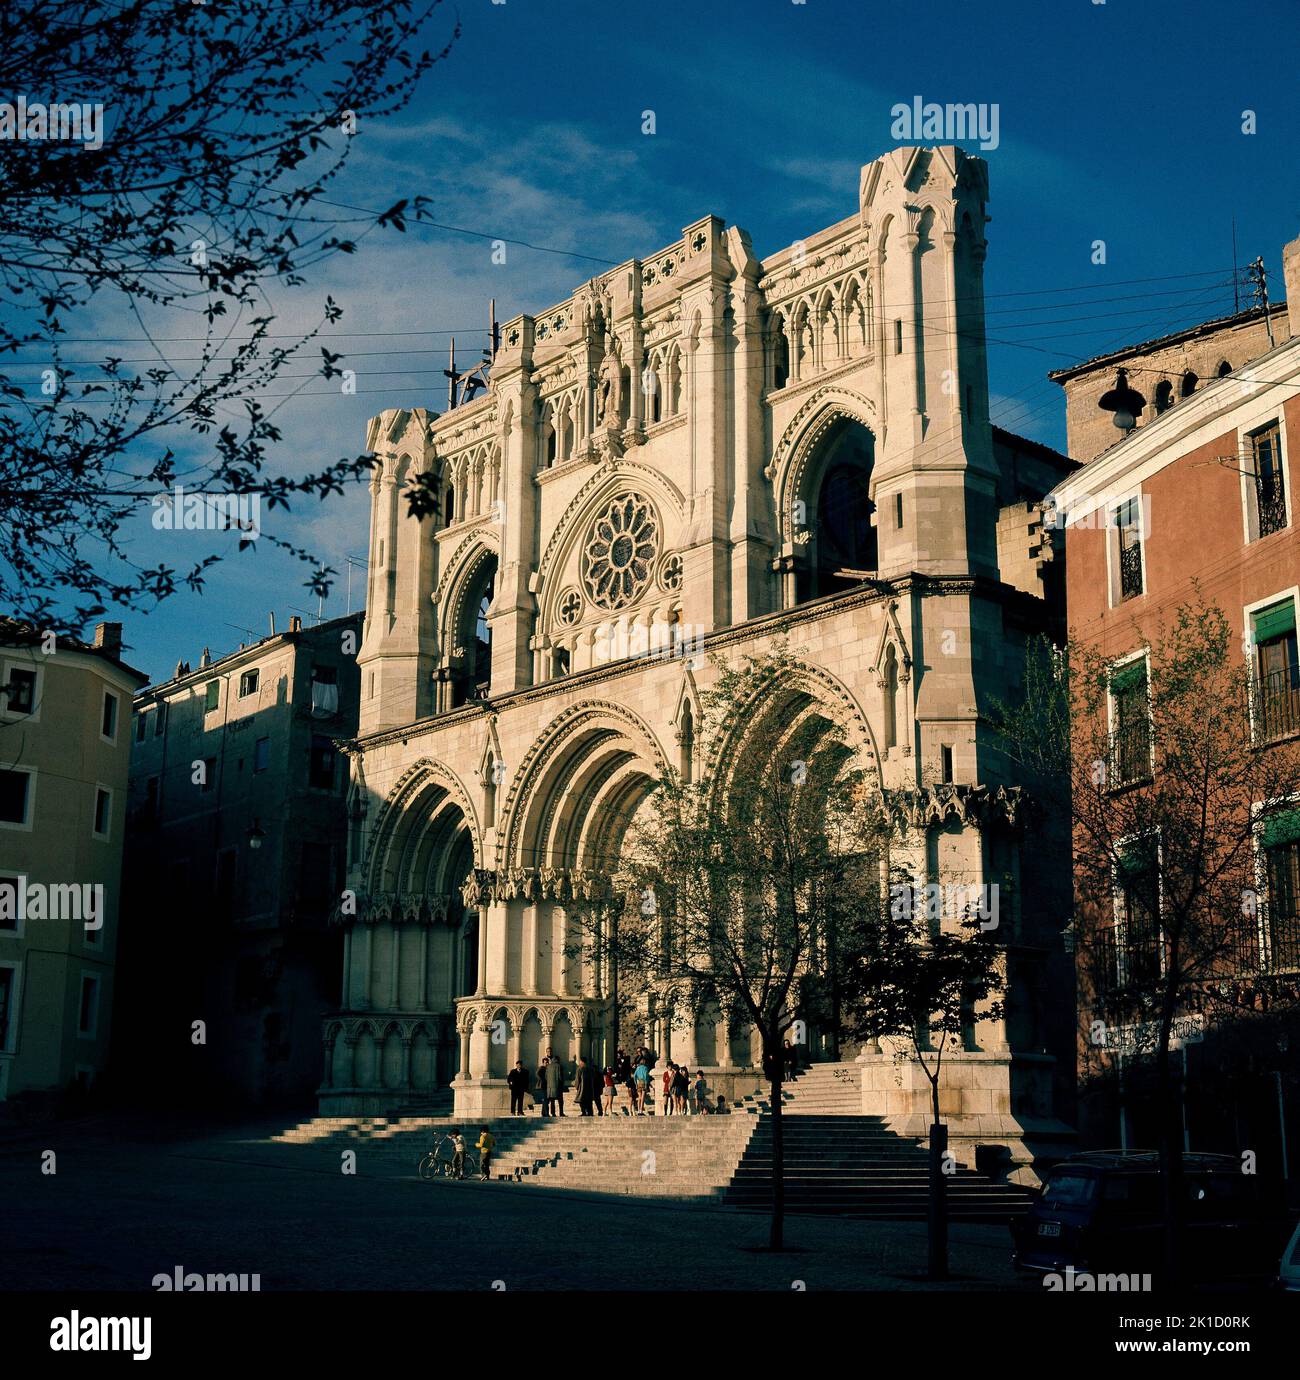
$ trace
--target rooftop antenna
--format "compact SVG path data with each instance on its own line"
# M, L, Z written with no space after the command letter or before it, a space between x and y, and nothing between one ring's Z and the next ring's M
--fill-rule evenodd
M345 557L348 567L347 600L347 614L352 613L352 572L354 567L366 568L369 561L349 555Z
M1248 267L1247 272L1254 284L1256 303L1263 312L1271 350L1275 345L1274 337L1269 307L1265 268L1262 256L1258 256Z

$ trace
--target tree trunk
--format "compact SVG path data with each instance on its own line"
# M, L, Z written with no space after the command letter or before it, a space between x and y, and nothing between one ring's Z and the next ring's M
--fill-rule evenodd
M928 1277L932 1280L948 1279L948 1226L944 1164L947 1148L947 1127L940 1122L938 1078L931 1078L933 1121L930 1129L929 1152L928 1253Z
M772 1213L770 1229L769 1246L772 1250L783 1250L783 1235L785 1200L782 1101L782 1056L779 1049L771 1048L765 1036L764 1040L771 1098L772 1134Z
M1181 1250L1183 1199L1183 1154L1181 1118L1181 1098L1175 1088L1168 1046L1168 1032L1163 1030L1157 1059L1160 1170L1164 1224L1164 1286L1169 1289L1177 1287L1181 1273Z

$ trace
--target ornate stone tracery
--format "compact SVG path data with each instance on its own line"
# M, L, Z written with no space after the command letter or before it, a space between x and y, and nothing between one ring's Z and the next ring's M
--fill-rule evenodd
M651 502L638 493L626 493L612 500L591 525L583 550L582 576L587 595L595 606L610 610L622 608L633 602L647 586L660 544L659 522Z

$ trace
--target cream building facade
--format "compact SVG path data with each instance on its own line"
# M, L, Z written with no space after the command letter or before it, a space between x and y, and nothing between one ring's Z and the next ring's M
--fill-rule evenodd
M121 876L126 822L132 696L147 678L123 661L121 623L99 623L91 643L45 633L7 618L0 619L0 1098L47 1101L74 1086L87 1092L108 1066L118 960Z
M1059 938L1069 910L1069 870L1040 839L1028 850L1024 798L981 718L1020 671L1026 636L1058 625L1060 579L1037 503L1070 467L1064 457L990 426L983 321L987 165L954 147L897 149L862 169L859 205L846 219L760 261L744 231L707 215L671 244L580 285L566 302L505 323L486 394L440 415L420 408L385 412L370 423L375 455L359 736L351 748L349 875L342 1009L326 1021L322 1112L369 1113L451 1085L458 1115L504 1112L506 1070L518 1056L535 1070L540 1053L612 1055L608 970L597 946L574 958L579 912L601 894L620 840L666 763L690 771L711 656L738 658L785 641L800 667L749 714L840 724L899 821L894 860L920 880L999 886L1012 992L1005 1021L978 1023L948 1064L946 1110L956 1137L1023 1139L1064 1132L1059 1103L1072 1060L1072 982ZM644 1012L644 1038L734 1096L759 1082L752 1040L708 1011L674 1027ZM902 1127L927 1119L925 1082L890 1049L859 1049L865 1105ZM403 491L421 473L441 498L436 517L409 518ZM830 1052L814 1030L813 1057Z

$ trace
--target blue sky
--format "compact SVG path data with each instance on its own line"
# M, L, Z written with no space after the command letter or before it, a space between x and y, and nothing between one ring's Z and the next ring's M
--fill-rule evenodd
M368 236L358 256L336 259L305 288L276 295L285 329L313 320L327 290L347 312L331 339L358 372L357 396L344 398L319 379L279 406L283 465L294 470L363 449L366 418L385 407L445 405L445 333L457 330L461 359L481 349L488 297L496 296L498 319L552 305L609 262L651 253L707 212L747 228L760 257L855 211L859 166L893 147L891 106L914 100L998 103L1000 144L991 152L987 280L994 421L1053 445L1064 445L1064 402L1046 370L1230 310L1231 219L1236 215L1239 263L1262 254L1281 297L1280 247L1300 232L1300 95L1293 75L1300 14L1296 1L1092 0L923 0L887 4L856 0L643 0L460 0L465 34L401 117L360 129L341 198L377 208L422 193L432 198L435 219L592 258L509 248L506 265L492 264L489 241L420 227ZM267 550L216 566L203 596L180 592L153 614L126 617L131 660L157 679L207 645L218 655L297 608L316 612L296 564ZM367 498L363 491L305 507L280 531L310 545L342 572L347 555L365 559ZM186 567L198 553L150 549L160 538L142 527L139 553ZM346 611L345 579L323 606L326 617ZM1258 133L1242 134L1242 111L1257 111ZM1106 265L1092 264L1092 243L1106 241ZM642 111L655 111L656 134L642 134ZM445 19L429 40L440 47Z

